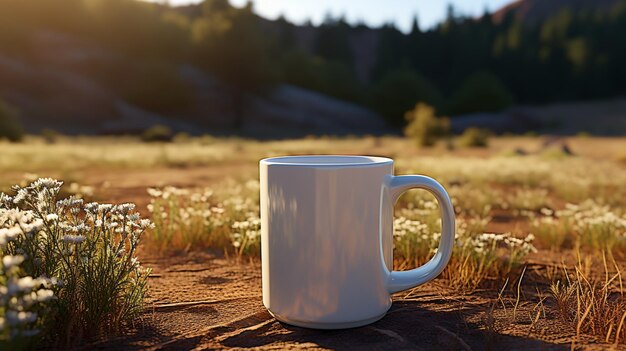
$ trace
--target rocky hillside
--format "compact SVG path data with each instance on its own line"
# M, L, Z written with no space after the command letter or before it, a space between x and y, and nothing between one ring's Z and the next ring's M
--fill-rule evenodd
M364 107L342 101L308 90L288 85L279 85L266 96L252 96L247 99L241 112L242 126L236 130L233 125L235 111L231 90L224 84L188 63L178 66L177 74L191 92L193 100L186 108L164 115L150 112L131 103L118 95L103 82L101 77L92 72L93 67L111 66L120 67L134 64L120 54L102 49L92 42L60 33L42 30L35 35L29 46L32 54L25 57L0 53L0 96L20 110L20 118L26 130L35 133L47 128L70 134L108 134L137 133L157 124L167 125L174 130L195 134L211 133L218 134L228 134L235 133L253 137L291 137L313 134L370 134L386 133L390 131L381 117ZM109 77L124 82L125 76ZM172 88L164 85L163 90Z

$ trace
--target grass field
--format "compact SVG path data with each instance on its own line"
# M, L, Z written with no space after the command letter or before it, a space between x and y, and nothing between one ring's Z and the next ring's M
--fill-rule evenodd
M151 219L155 226L146 230L137 254L146 267L154 269L147 281L146 310L134 319L142 321L122 341L107 339L108 332L97 336L106 347L157 344L182 347L192 339L202 340L197 346L209 347L246 346L241 340L252 337L267 341L254 346L297 347L302 340L287 337L279 324L265 331L272 319L261 314L259 282L258 160L268 156L300 154L356 154L394 157L397 174L426 174L444 184L453 200L458 220L457 243L450 265L435 282L395 296L398 304L432 319L460 347L435 342L417 334L402 340L413 345L434 349L465 348L493 348L624 347L626 343L626 299L622 276L626 269L626 139L581 137L552 141L544 137L493 137L487 148L455 148L453 141L420 150L411 140L395 137L316 138L265 142L237 139L198 138L172 143L142 143L133 138L60 138L51 145L33 136L20 144L0 143L0 190L10 193L11 184L26 184L39 177L51 177L66 181L59 196L72 194L100 202L134 202L140 214ZM439 228L437 204L429 194L415 190L403 195L396 207L394 258L396 269L408 269L426 261L437 244ZM255 302L247 318L233 319L228 304L239 297ZM401 312L386 317L372 333L399 333L404 330L392 320L412 317ZM209 322L190 316L189 306L203 305L203 301L217 310ZM340 348L322 335L296 333L319 347ZM206 323L226 326L224 330L204 329L204 337L193 331ZM236 334L236 329L258 326L258 333ZM247 277L247 283L231 284L232 276ZM202 289L188 281L203 278ZM346 335L358 342L358 332ZM226 299L220 306L208 302ZM441 297L433 303L429 296ZM452 310L454 317L444 315Z

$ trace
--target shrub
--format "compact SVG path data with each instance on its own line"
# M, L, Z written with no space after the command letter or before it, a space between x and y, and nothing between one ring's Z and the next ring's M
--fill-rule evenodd
M142 141L147 142L169 142L173 140L173 132L169 127L161 125L156 125L147 129L143 132L141 137Z
M192 139L191 135L185 132L178 132L173 136L172 140L177 143L187 143L191 141Z
M141 310L149 272L141 267L135 255L141 236L152 223L133 212L134 204L115 205L92 203L85 204L83 200L72 197L56 201L63 182L42 178L25 187L15 186L16 195L12 197L5 194L0 194L0 229L5 238L10 234L10 240L1 239L7 243L0 248L3 259L13 256L23 256L23 268L26 275L50 282L56 299L50 302L51 310L41 324L50 342L67 346L85 337L94 337L119 330L122 325L136 317Z
M466 129L460 137L459 142L460 146L465 147L488 147L488 141L490 133L488 130L474 127L471 127Z
M15 109L6 103L0 100L0 139L5 138L13 142L19 142L23 137L23 130L21 125L17 117L17 113Z
M56 143L58 138L60 135L58 132L52 129L46 128L41 131L40 134L44 139L46 143L51 144L52 144Z
M406 136L415 139L418 145L423 146L430 146L434 145L437 139L447 134L449 130L450 124L448 118L438 118L435 116L434 109L426 104L418 103L414 109L405 113L405 119L409 122L404 131Z

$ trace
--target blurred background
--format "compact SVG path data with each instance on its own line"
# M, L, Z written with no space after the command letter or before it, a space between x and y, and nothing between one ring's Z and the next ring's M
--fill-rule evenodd
M137 135L166 140L177 133L278 139L316 135L380 135L412 133L411 122L420 119L436 134L460 133L473 126L494 134L514 133L620 135L626 134L626 0L459 0L448 3L428 1L356 1L204 0L141 1L135 0L0 0L0 136L17 142L26 133L45 135Z

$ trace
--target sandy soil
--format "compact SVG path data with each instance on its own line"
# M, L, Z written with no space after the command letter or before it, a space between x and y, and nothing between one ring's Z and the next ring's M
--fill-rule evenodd
M533 324L537 296L526 296L517 308L515 321L512 312L513 297L508 297L499 303L496 292L484 291L468 295L461 295L435 282L395 296L393 306L385 318L369 326L339 331L320 331L290 326L276 321L262 306L260 268L258 263L237 263L206 252L145 260L145 264L153 269L147 310L139 322L124 335L117 338L85 345L79 349L118 350L173 350L241 348L276 349L338 349L342 350L363 349L400 350L512 350L516 349L557 350L569 348L573 333L559 323L557 318L548 314Z

